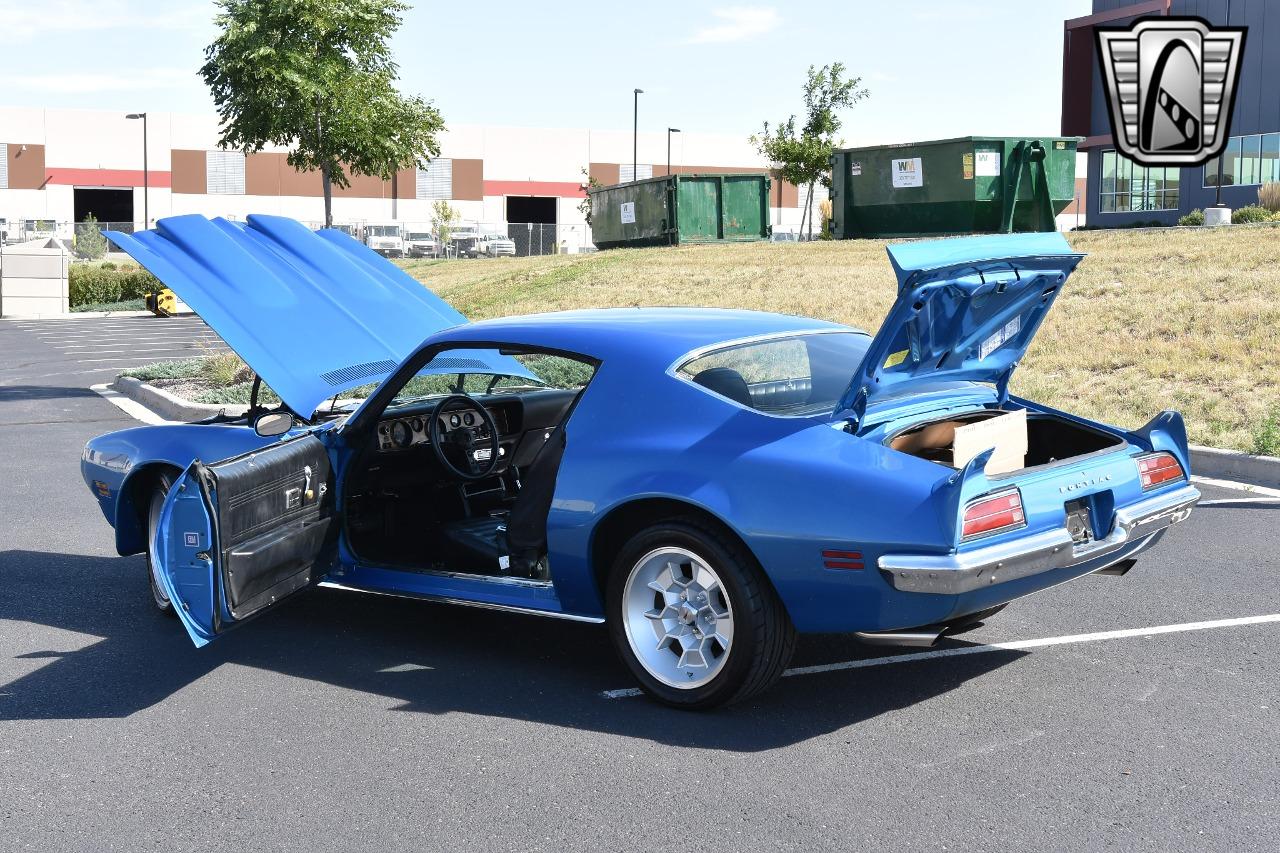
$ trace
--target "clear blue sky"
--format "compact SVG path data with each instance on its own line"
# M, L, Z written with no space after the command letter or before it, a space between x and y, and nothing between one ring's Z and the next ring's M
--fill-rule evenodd
M1089 14L1090 0L856 0L788 2L533 2L417 3L393 43L404 90L434 99L448 123L622 129L631 127L632 88L641 87L641 128L657 131L667 127L744 136L801 108L800 89L806 66L842 60L873 94L845 115L844 137L849 144L904 141L972 134L1055 134L1058 130L1063 19ZM211 111L212 103L197 74L203 48L214 36L212 3L201 0L0 0L0 103L7 105L196 112Z

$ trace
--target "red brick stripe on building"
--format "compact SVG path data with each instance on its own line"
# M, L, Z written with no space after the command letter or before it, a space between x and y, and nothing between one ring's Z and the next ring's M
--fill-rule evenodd
M47 184L64 185L113 187L142 187L144 183L144 172L139 170L92 169L72 168L56 168L46 167L45 172ZM150 170L148 177L150 187L165 188L171 187L171 171Z
M567 198L581 198L585 196L580 184L575 182L513 181L483 180L484 196L551 196Z

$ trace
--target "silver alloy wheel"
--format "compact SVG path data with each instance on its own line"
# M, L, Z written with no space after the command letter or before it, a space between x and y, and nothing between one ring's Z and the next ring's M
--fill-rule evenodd
M649 552L639 559L629 573L623 591L622 614L626 635L632 651L645 670L658 681L673 688L692 689L706 685L723 669L732 650L733 632L733 614L727 591L718 575L703 558L683 548L667 546Z
M161 492L159 502L153 497L149 507L148 520L148 544L146 555L151 581L152 594L158 607L163 610L168 607L171 603L160 577L160 568L156 561L152 552L152 544L155 538L155 534L164 497L167 492L167 487L165 492Z
M163 608L169 605L170 601L159 575L159 568L152 557L148 553L148 561L152 578L152 584L153 594L156 600L157 604Z

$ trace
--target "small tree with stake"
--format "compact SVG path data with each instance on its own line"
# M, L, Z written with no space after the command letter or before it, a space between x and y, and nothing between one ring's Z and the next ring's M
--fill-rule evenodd
M446 201L442 199L436 201L433 205L433 224L438 239L441 245L441 254L447 257L454 225L459 220L459 212Z
M82 223L76 224L75 229L74 251L79 257L91 260L101 259L108 250L107 240L102 233L97 218L92 214L88 214Z
M869 96L869 90L859 88L861 77L846 78L844 63L838 62L820 67L810 66L804 88L805 122L797 131L795 114L772 128L766 120L761 133L749 138L760 154L775 165L781 178L794 185L806 189L801 225L802 232L807 218L810 239L813 234L812 199L815 185L820 181L830 188L829 161L839 142L837 135L842 123L837 111L850 107Z
M268 144L289 148L288 165L302 171L318 170L322 178L326 226L332 226L332 186L349 187L349 173L392 179L399 170L422 165L439 153L437 136L445 127L437 108L419 96L402 96L395 88L396 70L387 42L400 24L400 15L408 6L399 0L218 0L220 36L208 47L201 73L211 91L223 125L220 146L249 152L260 151Z

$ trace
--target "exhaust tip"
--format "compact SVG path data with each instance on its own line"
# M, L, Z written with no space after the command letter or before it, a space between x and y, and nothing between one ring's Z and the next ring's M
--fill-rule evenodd
M924 628L902 631L876 632L856 632L855 636L859 641L871 645L894 646L930 647L936 644L945 630L945 626L929 626Z
M1137 561L1136 558L1129 558L1098 570L1093 574L1116 576L1122 576L1126 574L1133 568Z

